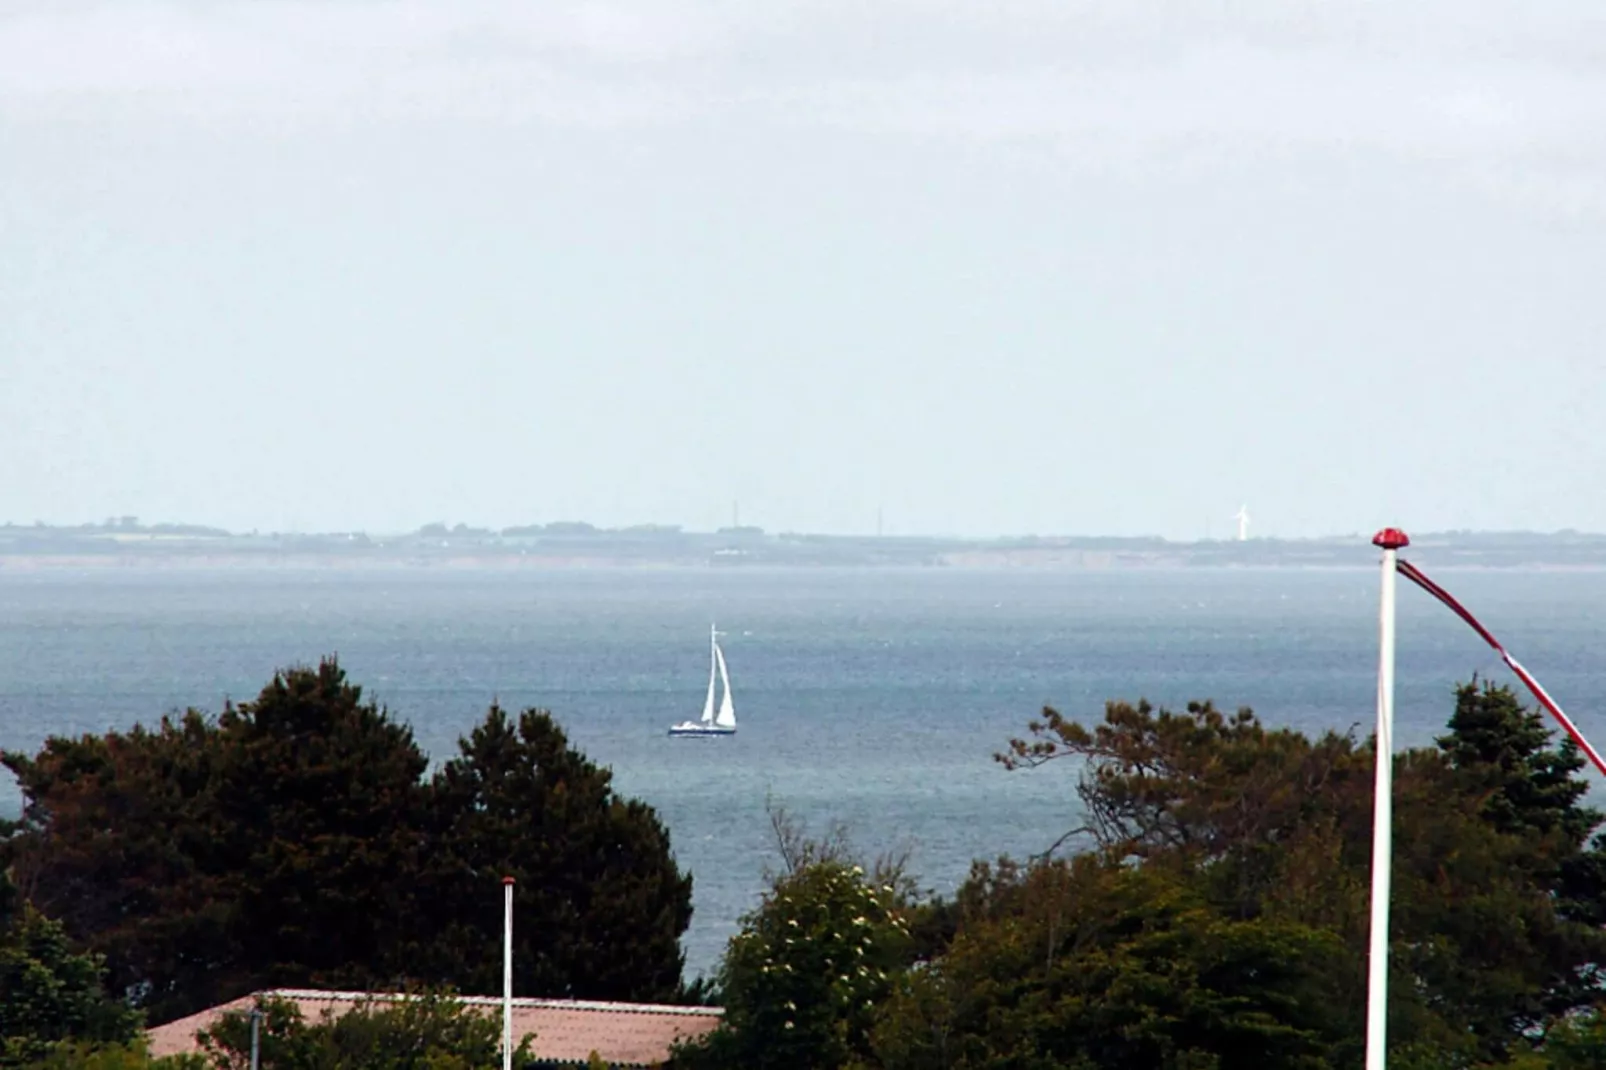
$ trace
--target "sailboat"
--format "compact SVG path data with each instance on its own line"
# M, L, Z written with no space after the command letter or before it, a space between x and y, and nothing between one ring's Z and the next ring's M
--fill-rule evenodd
M717 640L719 633L711 625L710 674L707 693L701 719L697 721L686 721L670 727L669 736L704 737L733 735L737 729L728 673L723 652ZM716 676L723 689L723 695L716 714Z

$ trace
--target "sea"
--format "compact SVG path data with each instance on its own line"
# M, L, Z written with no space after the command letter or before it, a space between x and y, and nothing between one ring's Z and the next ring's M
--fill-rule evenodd
M838 824L864 856L903 852L923 888L952 893L975 860L1040 853L1077 822L1076 771L1065 763L1009 773L993 759L1047 705L1087 724L1100 718L1106 700L1145 698L1177 709L1193 698L1253 709L1270 725L1369 734L1375 713L1379 576L1375 569L845 570L694 569L56 569L0 570L0 748L34 752L48 736L121 730L190 707L211 711L254 696L277 669L336 654L352 679L412 729L432 758L443 761L492 704L550 709L584 754L612 769L617 790L652 804L668 826L679 863L694 875L694 919L684 939L688 977L709 974L779 862L769 812L780 807L819 834ZM1419 562L1481 617L1572 715L1587 736L1606 743L1606 572L1436 570ZM1396 745L1425 745L1444 730L1455 685L1476 675L1510 681L1497 656L1443 607L1402 580L1400 592ZM722 630L740 731L724 739L668 739L668 725L699 715L707 682L709 622ZM16 812L17 787L0 782L0 809Z

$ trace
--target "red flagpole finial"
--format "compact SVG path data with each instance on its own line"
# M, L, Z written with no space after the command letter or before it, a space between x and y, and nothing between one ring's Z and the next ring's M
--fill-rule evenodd
M1387 550L1396 550L1410 545L1410 540L1404 531L1396 528L1385 528L1377 533L1372 541L1374 545Z

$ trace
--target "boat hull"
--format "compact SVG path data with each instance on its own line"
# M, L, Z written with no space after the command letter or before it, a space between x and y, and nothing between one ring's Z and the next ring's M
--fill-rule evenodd
M713 737L735 735L736 727L724 727L713 725L693 724L689 723L671 727L668 731L669 737Z

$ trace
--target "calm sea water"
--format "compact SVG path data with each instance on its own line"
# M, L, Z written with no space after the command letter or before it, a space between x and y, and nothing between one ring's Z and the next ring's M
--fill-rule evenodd
M430 754L444 757L491 703L551 708L583 751L615 771L617 787L658 807L695 882L696 914L686 940L689 974L711 970L775 860L764 806L769 798L819 827L840 819L866 851L908 846L925 885L949 891L976 858L1041 851L1076 817L1069 768L1006 773L990 759L1046 703L1083 719L1097 718L1107 697L1145 698L1177 706L1194 697L1253 707L1267 722L1312 730L1370 726L1375 692L1376 572L1201 570L1077 573L949 571L167 572L0 572L0 747L34 750L48 734L104 732L190 705L215 711L226 697L251 698L278 667L336 652L352 677L413 727ZM1439 575L1525 661L1592 738L1606 740L1606 573L1447 572ZM1451 686L1475 672L1506 679L1493 652L1428 597L1402 583L1397 738L1402 747L1429 741L1449 714ZM666 727L701 711L710 618L723 629L741 729L733 739L668 741ZM3 783L0 804L15 809L16 786Z

